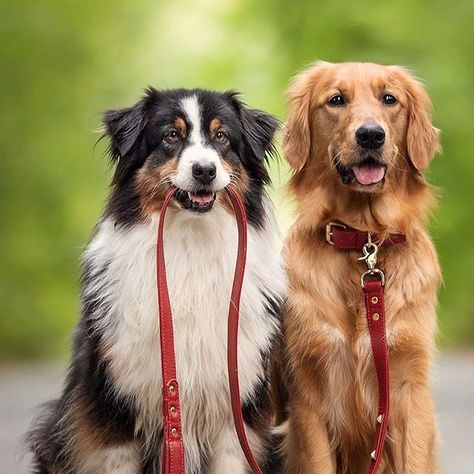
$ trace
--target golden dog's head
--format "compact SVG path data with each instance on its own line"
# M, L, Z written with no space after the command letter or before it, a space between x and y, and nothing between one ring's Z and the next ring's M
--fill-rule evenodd
M420 172L425 171L438 148L438 131L431 123L431 102L422 84L401 67L380 65L368 63L345 63L335 64L320 62L298 75L289 88L290 112L284 139L284 156L296 172L292 183L293 187L314 185L323 179L326 184L333 186L342 186L356 192L380 193L395 186L408 175L420 177Z

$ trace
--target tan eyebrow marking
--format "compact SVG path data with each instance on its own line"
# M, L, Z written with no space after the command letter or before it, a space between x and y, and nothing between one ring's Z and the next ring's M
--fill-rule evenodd
M181 135L185 135L186 133L186 124L184 120L180 117L178 117L174 122L174 126Z
M219 129L222 125L220 120L216 118L215 118L211 120L209 127L211 134L215 134Z

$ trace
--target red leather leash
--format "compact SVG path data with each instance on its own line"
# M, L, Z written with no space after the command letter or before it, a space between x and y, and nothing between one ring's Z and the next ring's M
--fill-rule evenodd
M240 298L242 287L246 260L247 246L247 222L245 208L238 194L231 188L226 188L233 206L238 227L238 251L228 316L228 343L227 352L229 384L233 417L236 430L240 444L248 463L255 474L263 474L251 450L246 434L242 412L238 372L238 330L240 307Z
M176 188L168 193L164 201L160 215L157 240L157 280L159 311L162 378L163 416L162 474L185 474L185 464L184 445L181 420L181 409L176 369L172 313L167 285L163 239L165 217L168 206L176 191Z
M373 448L369 470L369 474L375 474L381 461L387 432L390 403L390 389L389 370L388 347L386 337L385 314L383 280L366 280L363 287L365 298L366 313L371 341L372 351L378 382L378 407Z
M176 369L172 314L167 285L163 243L164 223L167 208L177 189L173 189L169 192L164 201L160 215L157 240L157 281L159 304L161 354L163 385L163 451L162 474L185 474L184 445L182 430L180 400ZM240 300L245 268L247 248L247 222L245 208L238 194L232 189L228 187L227 191L235 212L238 229L238 249L228 317L228 345L227 352L229 384L231 403L235 427L241 447L248 462L255 474L262 474L257 462L253 455L246 434L241 406L238 372L238 329Z
M369 269L361 275L361 285L363 289L367 320L371 343L372 353L375 366L378 384L378 410L376 420L376 426L373 449L370 455L371 459L369 470L369 474L375 474L381 461L387 432L390 403L390 388L388 347L386 335L384 295L385 276L383 272L376 267L378 251L381 246L394 245L406 241L405 234L390 234L384 241L380 242L380 238L376 235L354 229L339 223L329 223L326 227L326 239L328 243L338 248L352 250L363 250L363 256L358 260L365 260Z

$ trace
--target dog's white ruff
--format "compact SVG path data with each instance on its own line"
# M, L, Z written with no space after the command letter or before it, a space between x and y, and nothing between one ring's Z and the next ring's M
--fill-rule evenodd
M180 385L187 470L197 469L200 462L200 446L210 453L210 464L221 472L244 473L245 462L233 428L227 380L226 348L227 316L237 248L237 230L235 218L217 201L215 208L207 214L197 215L188 211L169 209L165 227L165 249L167 276L174 321L177 368ZM85 289L86 295L100 295L100 303L96 312L95 326L103 335L109 366L118 394L132 399L139 412L136 429L150 438L161 426L161 378L155 255L158 215L153 215L149 222L126 228L115 228L112 220L106 219L99 224L98 231L85 252L85 261L96 275ZM242 295L239 337L239 362L241 395L248 398L263 374L261 353L269 350L271 341L277 330L275 322L268 314L264 293L283 299L285 291L285 280L278 256L273 247L273 223L268 221L263 231L248 227L248 258Z

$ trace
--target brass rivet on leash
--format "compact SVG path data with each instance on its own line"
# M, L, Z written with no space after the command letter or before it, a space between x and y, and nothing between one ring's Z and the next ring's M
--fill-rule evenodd
M170 393L174 393L176 389L174 385L170 385L169 387L169 391Z
M179 431L175 428L172 428L171 431L172 436L177 436L178 432Z
M377 418L377 423L381 424L382 422L383 416L381 413Z
M170 409L171 414L174 414L172 415L176 414L177 410L176 407L172 406Z
M374 459L376 459L376 451L374 451L376 450L372 451L370 455L372 459L376 460Z
M378 321L380 317L379 313L375 313L372 315L372 319L375 321Z
M379 300L378 301L378 297L374 296L371 298L372 305L373 304L377 304Z

